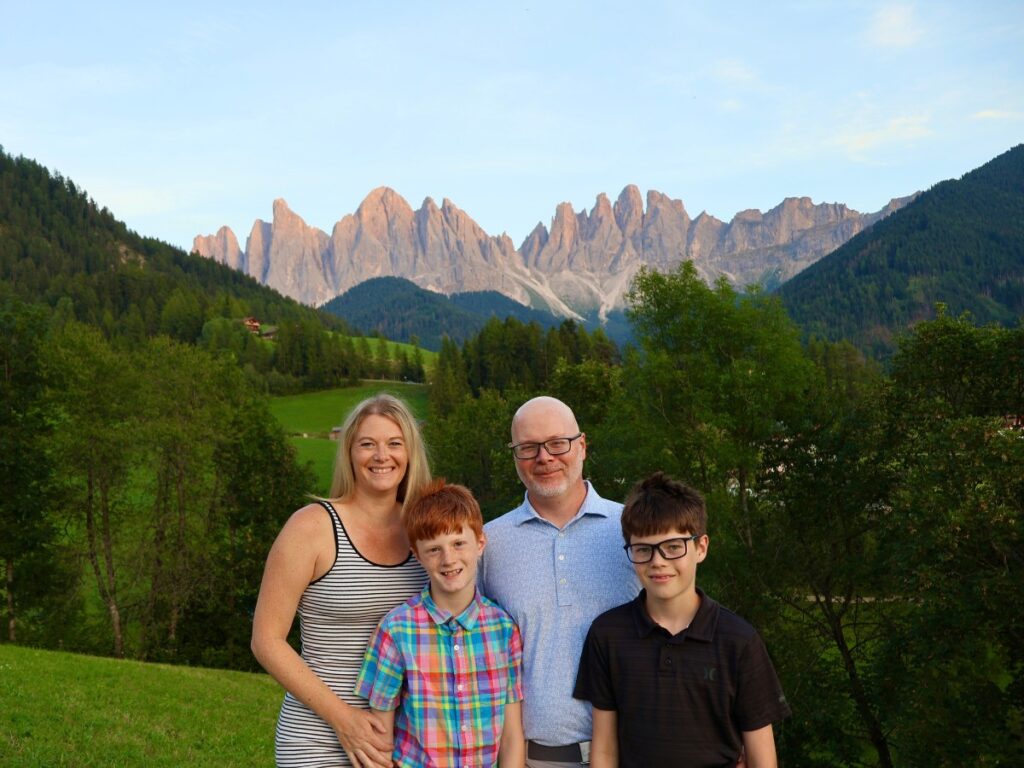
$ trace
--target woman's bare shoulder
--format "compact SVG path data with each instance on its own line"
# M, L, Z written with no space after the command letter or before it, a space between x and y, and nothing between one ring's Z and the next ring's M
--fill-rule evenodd
M323 535L333 536L331 519L329 514L323 505L318 502L311 502L292 513L281 530L280 538L293 539L310 544L315 542Z

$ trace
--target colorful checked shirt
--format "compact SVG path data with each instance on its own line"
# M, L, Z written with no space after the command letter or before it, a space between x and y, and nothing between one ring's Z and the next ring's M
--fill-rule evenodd
M496 764L503 724L505 705L523 700L521 676L522 645L519 631L510 616L495 603L477 592L469 606L457 616L439 608L432 598L428 587L386 615L367 649L355 693L368 699L371 707L380 710L398 709L395 720L395 746L393 755L396 765L405 767L436 766L440 768L489 768Z

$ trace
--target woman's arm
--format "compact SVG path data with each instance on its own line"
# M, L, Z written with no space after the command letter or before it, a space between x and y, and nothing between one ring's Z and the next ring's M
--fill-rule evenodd
M330 519L319 505L309 505L296 512L288 521L275 541L268 556L254 617L251 647L256 658L268 673L296 698L323 718L336 732L340 742L356 766L369 768L390 767L391 744L383 737L379 720L369 713L344 703L306 664L288 643L287 639L302 593L316 577L323 541L333 541Z
M522 724L521 709L521 702L505 704L503 728L499 748L498 762L502 768L524 768L525 764L526 750L525 737Z
M757 730L743 732L743 741L745 756L745 768L777 768L777 760L772 725L769 724Z
M613 710L604 710L594 707L592 711L593 715L593 728L590 757L591 761L591 768L618 768L617 716L617 712Z

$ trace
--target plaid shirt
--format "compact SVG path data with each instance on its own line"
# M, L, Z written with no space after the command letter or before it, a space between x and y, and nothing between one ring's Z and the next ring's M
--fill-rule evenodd
M439 768L490 767L496 764L506 704L523 700L521 676L522 645L519 630L509 615L492 601L477 592L469 606L457 617L439 608L432 599L428 584L421 593L386 614L368 648L354 692L368 699L371 708L388 711L400 706L395 719L395 747L393 757L397 766L435 766Z

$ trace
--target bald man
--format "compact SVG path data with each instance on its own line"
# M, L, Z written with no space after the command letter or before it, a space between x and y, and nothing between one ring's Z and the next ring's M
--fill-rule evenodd
M640 588L634 570L622 551L621 504L601 498L590 483L582 478L587 442L570 407L553 397L537 397L521 405L512 420L510 446L518 475L527 490L522 505L484 526L489 542L481 564L480 583L483 593L500 603L518 623L524 642L524 692L523 712L528 768L578 767L588 763L592 727L590 705L572 696L580 653L591 622L602 612L634 599Z

